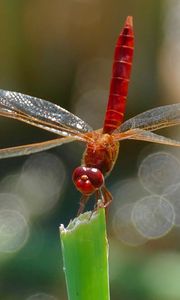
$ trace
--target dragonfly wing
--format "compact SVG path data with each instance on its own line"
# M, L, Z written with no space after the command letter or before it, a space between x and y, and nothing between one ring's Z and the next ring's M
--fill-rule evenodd
M0 159L20 156L27 155L39 152L53 148L61 145L67 143L77 140L77 138L75 137L65 137L63 138L59 138L43 142L30 144L26 145L12 147L1 149L0 150Z
M23 94L4 90L0 90L0 115L12 118L14 118L41 128L51 131L63 136L72 135L78 133L92 131L92 128L85 122L78 117L68 111L57 105L45 100Z
M39 119L31 117L32 116L25 115L21 113L18 113L9 109L3 108L0 107L0 116L2 116L18 120L45 130L49 131L62 136L73 136L79 134L83 135L83 134L73 129L66 127L49 123L49 121L43 121Z
M180 142L154 133L153 132L140 129L133 129L126 132L124 133L126 134L121 133L113 135L115 136L115 140L119 140L119 141L123 140L128 139L138 140L145 141L162 144L180 147Z
M175 104L171 105L168 105L155 108L144 112L126 121L119 127L118 131L121 132L125 132L131 129L139 128L141 129L153 131L161 128L166 127L172 126L180 124L180 104Z

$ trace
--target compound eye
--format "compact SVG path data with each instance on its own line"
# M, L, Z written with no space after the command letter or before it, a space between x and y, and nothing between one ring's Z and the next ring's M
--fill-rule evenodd
M96 169L97 168L83 167L78 167L74 170L72 178L74 183L76 187L82 194L89 195L93 193L94 191L98 189L103 185L104 181L104 177L100 170Z
M102 173L99 169L95 168L87 168L87 174L89 178L89 179L93 185L96 189L100 188L103 185L104 181L104 177Z

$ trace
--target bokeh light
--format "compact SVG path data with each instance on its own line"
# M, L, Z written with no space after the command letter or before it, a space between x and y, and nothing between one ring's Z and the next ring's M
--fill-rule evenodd
M170 202L166 199L162 197L155 195L151 195L137 201L133 208L132 213L132 220L134 225L139 232L145 237L151 239L159 238L163 236L168 233L173 226L175 217L174 209Z
M65 184L65 170L64 166L62 162L58 157L53 154L47 153L40 153L42 154L33 155L27 159L23 167L17 183L16 190L17 194L22 198L23 198L30 214L35 215L42 214L48 211L54 207L58 200L60 200L60 195Z
M52 295L44 293L39 293L32 295L25 299L28 300L58 300L57 298Z
M83 63L78 66L75 79L75 83L73 93L73 103L75 103L73 110L75 114L76 114L88 122L94 129L101 128L103 125L105 109L108 100L108 96L109 80L111 69L111 63L108 59L102 58L98 58L90 59L87 63L87 61Z
M0 211L5 209L10 210L15 210L27 218L28 218L29 214L25 202L24 204L24 200L22 199L17 195L15 193L1 192L0 195ZM8 178L9 180L9 177Z
M122 241L122 242L131 246L136 246L144 244L144 243L148 240L144 237L137 231L132 222L132 218L131 217L134 204L125 204L119 208L115 214L113 218L112 227L114 233L117 239Z
M175 216L174 223L176 226L180 226L180 182L172 186L170 186L169 190L167 192L166 196L167 198L174 208Z
M78 99L78 101L76 107L75 114L82 116L83 114L83 119L87 121L88 124L93 124L94 129L97 129L102 127L103 120L102 119L102 108L105 105L107 101L108 95L107 91L100 89L95 89L87 92L83 94ZM99 101L102 105L102 107L98 106ZM93 113L94 109L95 106L97 111Z
M23 166L21 170L19 170L14 174L9 175L2 180L0 184L1 189L2 193L0 195L0 207L10 209L14 208L28 218L37 215L46 213L53 208L60 199L60 195L65 187L66 181L66 173L64 165L60 159L56 155L49 153L40 153L28 157Z
M145 189L151 193L154 193L160 195L164 194L168 191L170 186L173 188L175 184L179 183L180 175L180 163L178 159L173 155L167 152L158 152L147 156L141 163L139 167L138 175L141 182L141 183Z
M140 199L141 198L147 195L147 192L141 184L138 178L139 177L133 177L119 181L112 186L113 201L112 206L112 210L113 212L116 211L117 207L119 207L125 203L133 203Z
M151 154L142 159L139 165L138 177L131 178L117 182L112 188L114 197L111 213L113 218L112 227L116 238L127 244L134 246L140 245L144 243L149 239L157 239L167 234L175 225L180 226L180 163L176 156L169 152L159 151Z
M2 209L0 212L0 252L6 253L10 253L15 252L22 248L27 241L29 236L29 226L26 219L25 220L24 216L17 211L13 210Z

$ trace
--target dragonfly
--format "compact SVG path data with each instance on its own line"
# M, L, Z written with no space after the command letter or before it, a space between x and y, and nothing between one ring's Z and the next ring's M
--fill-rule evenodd
M126 121L124 121L125 108L126 104L134 50L134 40L133 21L132 16L128 16L117 40L115 47L109 96L104 121L103 128L94 131L85 121L61 107L48 101L16 92L0 90L0 116L15 119L57 134L57 138L37 143L17 146L8 148L0 149L0 159L5 158L32 154L68 143L75 141L85 143L86 147L82 159L80 166L76 167L72 175L72 179L77 189L81 194L80 204L78 214L82 213L90 196L94 194L96 199L96 209L100 206L107 208L113 199L105 184L105 179L111 172L117 159L120 142L124 140L139 140L180 147L180 141L168 138L154 133L155 130L180 124L180 103L162 106L145 111ZM100 198L101 200L100 204L97 203Z

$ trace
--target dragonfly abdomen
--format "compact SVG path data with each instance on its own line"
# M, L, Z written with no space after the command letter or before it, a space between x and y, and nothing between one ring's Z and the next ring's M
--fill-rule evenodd
M128 91L128 87L131 70L133 54L134 46L134 37L132 25L132 17L128 17L126 21L125 25L117 41L114 54L114 59L112 71L112 77L110 87L110 92L109 96L108 105L105 118L103 132L106 133L111 133L120 126L123 121L125 111L126 101Z

